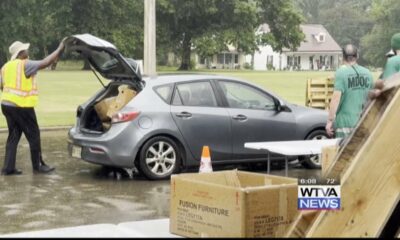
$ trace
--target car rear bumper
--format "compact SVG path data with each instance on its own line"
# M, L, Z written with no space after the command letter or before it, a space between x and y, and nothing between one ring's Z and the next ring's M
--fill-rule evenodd
M82 146L85 144L79 144L71 142L69 142L68 145L68 151L70 156L86 161L91 163L108 166L115 166L119 161L114 162L106 152L107 151L99 151L99 148L95 148L89 145L91 145L92 144L87 144L87 146ZM80 154L76 156L77 149L79 149ZM92 150L95 149L95 151Z
M122 123L113 125L109 131L100 135L83 133L78 131L76 127L70 129L68 141L68 151L70 156L92 163L101 165L130 168L134 167L134 161L139 148L139 141L142 137L142 134L139 128L137 128L135 124L131 122L132 123Z

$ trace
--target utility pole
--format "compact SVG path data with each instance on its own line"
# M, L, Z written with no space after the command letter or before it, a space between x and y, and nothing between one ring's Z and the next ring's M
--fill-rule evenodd
M144 39L144 74L150 76L156 75L156 0L144 0Z

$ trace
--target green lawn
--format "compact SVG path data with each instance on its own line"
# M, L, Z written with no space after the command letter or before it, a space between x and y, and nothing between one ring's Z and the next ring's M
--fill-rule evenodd
M77 106L85 101L97 91L101 86L91 71L42 71L37 75L39 92L39 104L36 110L39 124L41 127L46 126L51 126L72 125L75 120ZM1 114L0 127L5 127L6 125L5 118Z
M62 68L67 71L43 71L38 74L39 92L40 90L39 104L36 111L40 127L49 126L55 126L74 125L77 106L87 100L97 91L102 87L94 75L91 71L68 71L67 68ZM251 71L217 71L205 71L208 73L230 76L248 80L264 88L272 91L278 95L291 102L303 105L305 104L306 81L310 78L317 78L322 79L333 76L334 72L273 72ZM4 116L0 113L0 128L6 127L6 122ZM375 78L378 74L379 73L375 73Z

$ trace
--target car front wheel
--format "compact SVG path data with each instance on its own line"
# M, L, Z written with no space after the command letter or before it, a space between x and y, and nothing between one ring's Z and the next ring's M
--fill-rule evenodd
M321 163L322 159L321 159L320 155L310 155L308 156L300 156L299 159L302 164L305 168L312 169L321 169ZM308 135L307 140L318 140L327 139L329 138L325 131L323 130L317 130Z
M159 180L168 178L179 169L181 156L177 144L171 139L167 137L159 136L151 139L144 144L140 152L139 168L142 173L148 178L152 180Z

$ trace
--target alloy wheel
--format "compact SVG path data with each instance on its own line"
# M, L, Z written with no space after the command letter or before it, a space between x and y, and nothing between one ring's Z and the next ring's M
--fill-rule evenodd
M176 163L177 155L172 145L167 142L163 141L154 142L147 150L145 157L145 162L148 169L155 175L160 176L170 175L173 171Z

